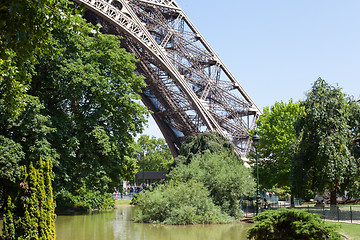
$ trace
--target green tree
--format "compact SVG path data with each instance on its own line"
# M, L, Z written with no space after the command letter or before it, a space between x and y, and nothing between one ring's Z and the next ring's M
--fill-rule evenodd
M296 132L294 124L298 119L304 115L304 107L300 106L300 101L294 103L292 99L288 103L280 102L276 102L273 106L264 108L263 113L260 117L257 123L257 132L260 138L257 148L259 159L259 181L264 188L271 189L276 186L285 188L289 188L291 185L292 161L294 155L298 150L299 143L301 139L301 135Z
M134 74L136 59L120 47L120 38L100 33L99 27L93 27L82 18L83 8L77 8L72 2L63 0L15 1L4 0L0 4L0 25L2 30L0 34L0 119L1 149L5 150L14 147L19 150L18 155L14 155L9 163L30 166L28 161L35 161L41 157L45 158L49 157L54 161L55 187L58 195L63 193L76 202L85 202L78 196L86 196L90 199L103 199L106 192L122 178L133 176L137 169L137 151L134 137L142 131L147 110L134 100L139 98L137 94L143 85L143 78ZM8 182L1 182L1 191L5 193L3 185L14 182L13 177L21 175L15 166L12 173L8 164L4 167L0 164L1 177L6 177ZM63 161L58 163L59 155Z
M355 101L352 97L349 102L350 106L350 110L351 114L349 123L351 128L352 136L353 141L351 145L351 153L354 158L356 167L355 172L356 172L353 177L348 179L348 181L343 185L348 186L352 186L344 190L347 190L347 197L350 198L359 198L360 196L360 140L359 142L360 136L360 102L359 100Z
M186 143L183 150L192 149L191 151L183 151L191 156L191 160L188 164L185 160L177 160L178 165L171 170L167 177L170 179L185 182L193 179L204 184L209 190L214 203L222 208L222 211L236 218L241 217L242 214L239 209L239 198L243 196L247 196L254 192L255 183L254 179L250 177L250 171L244 166L242 161L238 156L234 154L234 149L229 141L215 133L203 133L195 137L191 137ZM210 150L204 150L207 145ZM194 146L198 146L198 150L196 150ZM181 157L187 159L186 156ZM197 154L193 154L195 151Z
M303 189L310 189L316 192L322 192L326 189L331 190L331 204L336 204L336 192L340 192L348 187L345 183L356 174L356 165L349 148L353 139L350 125L349 124L351 114L348 97L340 91L341 89L334 87L325 82L323 79L319 78L314 84L305 101L301 102L301 106L305 107L305 115L298 120L297 125L297 132L302 135L299 152L294 160L294 183L297 187L296 189L299 194L304 194Z
M4 218L3 234L2 239L55 239L55 203L53 199L53 194L51 181L52 175L52 164L50 160L44 161L41 160L36 163L36 169L31 162L28 171L25 165L22 169L22 180L19 194L16 200L16 206L13 204L9 196L8 200Z
M15 214L15 206L10 196L8 196L5 209L5 213L3 217L3 226L1 239L8 240L16 239L15 224L16 224L15 219L14 212Z
M17 191L18 185L20 178L20 166L23 165L29 166L30 161L36 162L38 158L50 158L56 160L57 156L55 149L52 147L47 139L48 134L54 131L49 120L49 118L41 114L41 111L44 107L40 102L38 98L28 95L24 96L24 103L26 104L25 111L17 117L6 111L6 109L1 103L0 106L0 162L0 190L2 194L0 198L2 207L7 199L7 196L12 194Z
M141 135L137 142L140 148L140 158L138 164L141 170L143 166L143 159L145 163L145 171L165 171L169 170L170 166L174 161L171 152L164 139L162 138L151 137L147 135Z
M65 25L64 19L72 10L64 11L68 1L58 0L40 0L36 1L28 0L5 0L0 2L0 29L0 139L0 151L4 151L0 163L0 173L1 177L0 186L0 192L2 192L0 199L0 206L7 198L8 190L16 189L15 181L18 180L20 175L19 166L23 164L29 164L29 161L39 159L40 155L46 157L55 154L44 137L38 136L48 133L47 124L42 124L47 120L40 113L41 104L36 98L27 94L33 73L34 66L37 62L37 57L43 54L53 52L50 43L52 28L60 24ZM26 116L22 116L23 112Z
M17 116L22 112L25 106L23 98L26 94L27 87L31 79L32 68L36 61L37 56L46 52L50 52L52 47L48 44L51 37L51 30L60 23L64 25L63 21L71 10L66 10L67 1L59 0L39 0L35 1L29 0L4 0L0 2L0 29L1 27L0 37L0 102L12 115Z
M99 26L95 27L90 25L80 16L73 16L71 29L67 25L54 28L51 43L58 55L55 59L52 54L42 56L36 68L37 74L33 77L29 93L38 97L45 105L44 114L49 115L53 126L57 129L48 139L56 149L62 161L54 167L56 181L55 188L56 192L64 196L84 196L88 193L101 197L119 183L121 179L132 177L137 171L137 154L134 141L134 137L143 130L147 110L134 100L139 99L138 93L144 85L143 78L134 73L136 61L134 55L127 53L120 45L120 37L100 33ZM85 201L84 197L78 201Z
M325 239L338 240L342 239L341 235L338 233L317 215L300 210L290 209L281 209L279 210L265 211L256 216L254 219L256 221L255 225L248 229L248 239L261 240L281 239L292 240L321 240Z
M202 155L206 151L210 151L210 153L218 153L222 152L222 153L226 152L230 156L235 157L238 161L242 162L241 158L235 154L233 145L226 138L222 137L215 133L202 133L195 136L188 136L182 144L180 151L180 156L175 159L176 163L187 163L191 162L192 158L197 155Z
M17 187L14 182L19 180L20 172L20 165L28 165L30 161L35 161L41 157L56 159L56 153L47 140L45 135L53 130L49 125L49 119L40 113L43 106L37 98L27 94L38 58L46 54L56 56L51 44L52 32L54 27L60 25L69 27L67 15L73 13L72 8L67 8L69 1L59 0L40 0L36 1L28 0L5 0L0 2L0 74L0 150L5 151L1 160L0 174L2 178L0 182L0 205L4 206L7 194L11 194L8 190L16 191Z
M0 190L1 194L0 199L0 204L5 207L6 203L5 201L9 194L9 190L16 188L15 183L20 177L20 169L19 165L23 158L24 154L22 150L21 145L17 143L12 140L0 135L0 183L1 181Z

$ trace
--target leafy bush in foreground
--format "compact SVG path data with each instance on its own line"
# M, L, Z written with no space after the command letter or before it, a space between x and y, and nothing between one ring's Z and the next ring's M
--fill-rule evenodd
M138 196L137 203L137 213L134 219L137 222L155 223L174 224L194 224L217 223L224 223L229 222L233 219L220 211L220 207L215 205L209 196L209 192L202 183L191 180L190 181L182 183L170 181L163 185L156 187L153 192L146 192Z
M278 210L264 211L253 219L258 222L252 227L248 229L248 239L262 240L275 239L296 240L300 239L309 240L326 239L333 240L342 239L340 234L335 231L333 227L330 226L318 216L301 210L289 209L282 209Z

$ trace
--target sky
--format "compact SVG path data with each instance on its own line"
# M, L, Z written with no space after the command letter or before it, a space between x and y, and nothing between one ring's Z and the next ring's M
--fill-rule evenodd
M342 88L343 92L356 98L360 99L360 0L354 0L292 0L226 0L222 1L210 0L175 0L178 4L252 99L261 110L267 106L272 106L276 102L294 100L304 100L314 81L320 77L333 85ZM147 130L143 133L157 137L162 137L161 133L154 122L150 117Z

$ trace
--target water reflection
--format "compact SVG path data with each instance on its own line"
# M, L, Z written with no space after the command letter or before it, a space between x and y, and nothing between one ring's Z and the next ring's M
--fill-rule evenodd
M156 240L160 239L163 240L167 239L176 240L181 240L185 239L190 240L200 240L204 239L209 240L219 240L246 239L246 228L250 225L244 224L238 224L216 225L207 225L185 226L164 226L144 224L135 224L134 231L140 234L133 239L150 240Z
M83 215L58 216L56 222L56 228L57 240L67 240L71 239L78 240L150 240L233 240L246 240L246 229L251 225L245 223L213 225L168 226L170 225L145 224L135 223L131 221L134 211L134 207L120 207L114 211L103 213Z

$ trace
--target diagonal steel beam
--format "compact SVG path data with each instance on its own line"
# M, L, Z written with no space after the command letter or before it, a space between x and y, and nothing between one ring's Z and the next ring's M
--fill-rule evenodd
M172 151L174 155L179 147L179 140L183 136L196 134L205 131L215 131L232 141L236 147L237 153L244 156L249 149L249 142L248 129L255 128L255 121L261 113L256 105L241 86L174 0L73 0L80 4L84 4L86 8L94 13L104 23L109 25L107 29L116 29L108 32L126 36L126 48L134 53L136 57L140 59L139 70L146 78L147 87L142 96L143 101L153 109L158 125L168 126L166 135L163 133L169 145L173 144ZM178 112L177 116L173 112Z

